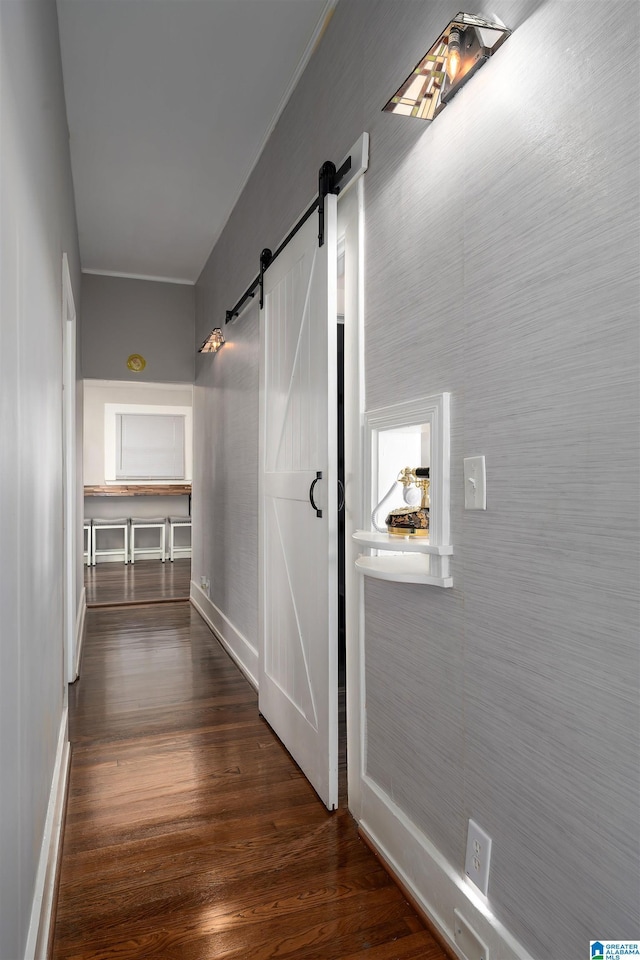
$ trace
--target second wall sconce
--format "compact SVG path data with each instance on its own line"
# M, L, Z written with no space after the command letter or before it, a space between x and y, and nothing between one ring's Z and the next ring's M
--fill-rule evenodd
M410 75L383 109L389 112L431 121L439 114L458 91L502 44L511 33L502 23L460 12L448 25Z
M198 353L216 353L221 348L225 341L221 328L214 328L210 335L207 338L199 349Z

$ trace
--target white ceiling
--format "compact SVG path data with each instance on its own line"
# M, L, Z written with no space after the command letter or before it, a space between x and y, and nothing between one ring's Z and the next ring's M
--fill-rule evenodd
M195 282L218 237L277 118L310 55L323 24L336 0L58 0L60 36L82 264L83 270Z

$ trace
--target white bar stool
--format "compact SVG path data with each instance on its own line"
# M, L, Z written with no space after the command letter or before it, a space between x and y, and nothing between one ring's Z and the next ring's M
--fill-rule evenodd
M174 559L174 556L178 554L191 556L191 542L187 545L176 545L175 540L175 532L176 528L187 528L191 529L191 517L169 517L170 531L170 535L169 558L172 563Z
M160 559L165 563L165 529L166 519L162 517L160 518L131 518L130 558L130 562L134 564L136 554L143 554L156 553L160 550ZM144 529L156 529L160 531L160 543L154 546L135 546L135 531Z
M92 520L90 519L84 519L84 526L83 534L84 538L84 565L92 565L92 559L93 561L92 552L93 541Z
M100 556L120 556L126 565L129 558L128 550L129 540L129 522L128 518L120 518L106 519L94 518L92 527L93 531L92 544L92 565L96 565L96 558ZM123 534L123 545L119 547L99 548L97 544L97 538L98 532L106 530L120 530Z

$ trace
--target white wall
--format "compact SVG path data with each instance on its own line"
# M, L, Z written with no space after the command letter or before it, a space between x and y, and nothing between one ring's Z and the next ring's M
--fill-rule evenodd
M0 595L0 957L13 960L24 957L51 786L54 778L57 745L65 717L66 687L63 676L63 602L62 319L62 253L68 253L77 312L81 311L79 262L55 6L52 0L0 3L0 276L1 284L0 337L0 539L2 546Z
M84 380L84 441L83 445L84 485L105 485L105 404L128 404L193 407L193 387L184 385L155 383L131 383L118 381Z
M638 505L638 337L639 161L638 73L639 7L635 2L515 0L479 4L472 12L498 15L515 30L511 38L431 126L381 112L381 108L459 7L453 0L350 0L339 5L197 284L196 342L201 340L257 273L260 249L275 246L312 197L318 168L325 159L338 160L365 128L371 135L371 160L365 183L366 404L369 409L445 390L452 392L453 590L378 582L365 584L366 775L389 812L394 804L415 839L396 854L407 876L418 875L428 846L465 898L463 872L467 819L474 817L494 838L488 904L477 908L536 956L583 960L590 938L638 936L639 784ZM247 491L234 488L216 451L231 448L249 477L257 471L256 430L241 431L229 414L239 399L252 418L256 410L258 324L252 319L231 332L241 343L244 371L238 384L231 375L238 358L232 350L196 361L195 444L207 466L194 493L194 517L236 515L236 526L222 544L212 523L194 527L194 576L223 569L226 551L254 542L255 510L241 510ZM462 459L479 453L487 457L488 511L464 513ZM250 599L256 576L256 556L246 553L243 578L221 588L222 613L239 626L241 591ZM602 72L599 58L623 22L624 69ZM436 907L439 889L426 891ZM254 615L242 628L255 631Z

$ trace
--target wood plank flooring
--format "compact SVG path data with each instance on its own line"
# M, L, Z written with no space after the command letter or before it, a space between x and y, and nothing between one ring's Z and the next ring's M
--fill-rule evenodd
M52 960L272 960L416 960L445 960L445 956L357 832L356 826L346 808L329 814L267 724L257 715L257 696L193 608L184 603L89 610L81 677L71 689L70 716L72 759Z
M187 557L163 563L156 559L139 560L132 564L121 562L99 563L92 567L85 566L85 582L87 607L154 602L164 602L189 598L191 562Z

